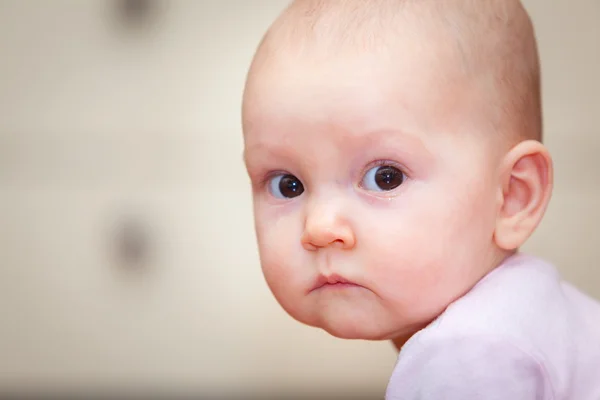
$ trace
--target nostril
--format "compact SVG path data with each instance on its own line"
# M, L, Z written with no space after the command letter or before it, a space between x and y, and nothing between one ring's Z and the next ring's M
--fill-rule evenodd
M319 247L311 243L306 241L302 241L302 246L303 246L305 250L311 251L315 251L318 250Z

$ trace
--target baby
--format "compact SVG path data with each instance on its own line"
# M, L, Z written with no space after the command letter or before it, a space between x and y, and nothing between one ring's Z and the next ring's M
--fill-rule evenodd
M519 0L297 0L286 9L269 30L260 45L249 72L243 100L243 124L246 166L252 183L256 231L263 274L278 303L295 319L345 339L392 340L401 351L387 389L386 399L559 399L600 400L600 305L561 280L553 266L518 251L541 221L551 196L553 178L552 159L543 144L538 53L532 24Z

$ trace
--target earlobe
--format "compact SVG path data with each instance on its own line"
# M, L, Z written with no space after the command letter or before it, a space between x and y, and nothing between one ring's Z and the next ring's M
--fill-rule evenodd
M537 227L544 215L551 197L553 182L553 172L552 159L544 145L536 141L524 141L512 148L505 157L501 170L501 201L497 219L494 240L501 249L511 251L518 249L530 236Z

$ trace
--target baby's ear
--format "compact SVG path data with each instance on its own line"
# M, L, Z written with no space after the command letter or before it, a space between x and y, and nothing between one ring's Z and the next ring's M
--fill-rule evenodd
M494 236L496 244L503 250L511 251L520 248L537 227L544 215L551 197L553 182L553 172L552 159L544 145L536 141L528 140L520 143L511 149L504 158L501 168L501 188L499 188L500 206Z

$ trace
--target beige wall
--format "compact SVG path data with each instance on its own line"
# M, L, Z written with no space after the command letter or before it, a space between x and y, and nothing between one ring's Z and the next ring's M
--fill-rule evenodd
M169 2L152 30L121 31L110 18L109 1L7 1L0 2L0 388L94 387L113 386L178 390L237 388L372 394L381 397L396 356L389 344L340 341L290 320L273 300L260 274L254 241L249 191L241 160L239 105L245 72L261 33L288 1L217 0ZM556 192L546 219L525 249L557 262L566 278L600 298L600 250L597 228L600 224L600 170L596 163L600 147L599 122L600 108L600 3L596 0L527 0L537 27L543 59L546 139L556 162ZM144 269L120 268L114 250L115 230L123 215L133 215L146 225L152 250Z

